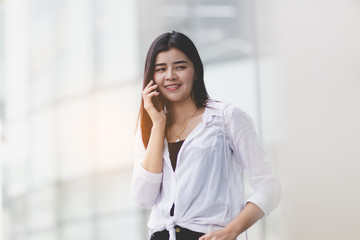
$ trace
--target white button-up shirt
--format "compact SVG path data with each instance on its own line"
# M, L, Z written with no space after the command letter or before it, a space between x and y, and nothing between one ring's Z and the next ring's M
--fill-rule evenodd
M279 204L280 186L269 161L264 152L254 128L252 120L245 112L231 104L226 104L221 102L209 101L202 116L202 121L190 134L185 140L178 154L177 160L176 171L174 172L170 161L167 141L164 138L163 167L162 173L157 174L149 172L142 167L141 163L145 155L145 151L139 131L136 137L135 154L135 167L131 187L134 200L144 208L152 208L148 225L151 234L166 229L170 232L170 239L175 239L174 225L178 225L194 231L207 233L224 227L239 214L246 202L251 202L257 205L267 215ZM253 191L249 198L245 199L243 174L245 172ZM174 202L175 206L174 216L170 216L170 211Z

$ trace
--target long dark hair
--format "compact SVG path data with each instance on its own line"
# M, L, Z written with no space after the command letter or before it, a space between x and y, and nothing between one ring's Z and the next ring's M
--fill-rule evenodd
M155 67L155 61L158 53L170 50L171 48L175 48L183 52L192 62L194 66L195 73L195 77L192 89L192 93L191 95L197 107L205 107L206 103L209 98L208 94L206 90L203 77L204 73L202 61L194 44L187 36L179 32L172 31L172 32L163 33L154 40L149 49L147 55L145 63L144 75L143 84L143 90L152 79L153 79ZM148 144L151 132L151 129L153 124L150 117L147 112L144 108L144 102L142 97L141 99L141 104L139 114L139 118L142 136L143 143L146 149Z

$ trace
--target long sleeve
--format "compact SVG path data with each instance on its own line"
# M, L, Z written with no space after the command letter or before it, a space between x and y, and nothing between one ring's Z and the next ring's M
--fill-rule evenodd
M278 180L265 153L258 137L255 131L252 120L247 114L240 109L235 107L230 107L227 113L229 117L227 123L227 133L230 137L230 143L236 159L238 160L240 165L246 172L250 185L254 191L247 201L255 204L267 215L276 208L280 200L280 185Z
M143 145L141 138L141 132L137 131L135 138L135 142L134 167L132 179L131 184L131 191L134 201L138 203L141 207L146 208L151 208L156 202L159 194L161 186L163 173L158 174L149 172L142 167L141 163L145 156L146 151Z

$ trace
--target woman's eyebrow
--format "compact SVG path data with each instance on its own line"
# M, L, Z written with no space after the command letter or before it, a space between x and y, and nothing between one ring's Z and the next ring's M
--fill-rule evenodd
M155 64L155 66L163 66L167 64L165 63L159 63Z
M188 62L184 60L181 60L173 62L173 65L178 64L188 63ZM159 63L155 64L155 66L163 66L167 64L165 63Z
M188 63L188 62L184 60L179 60L181 61L176 61L172 64L179 64Z

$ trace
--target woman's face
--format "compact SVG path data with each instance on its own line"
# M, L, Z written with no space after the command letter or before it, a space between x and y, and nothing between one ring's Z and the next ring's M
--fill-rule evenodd
M182 102L191 99L191 95L195 73L194 66L191 60L181 51L175 48L171 48L170 50L164 52L160 52L157 56L155 61L154 80L157 85L160 92L167 101L175 103Z

